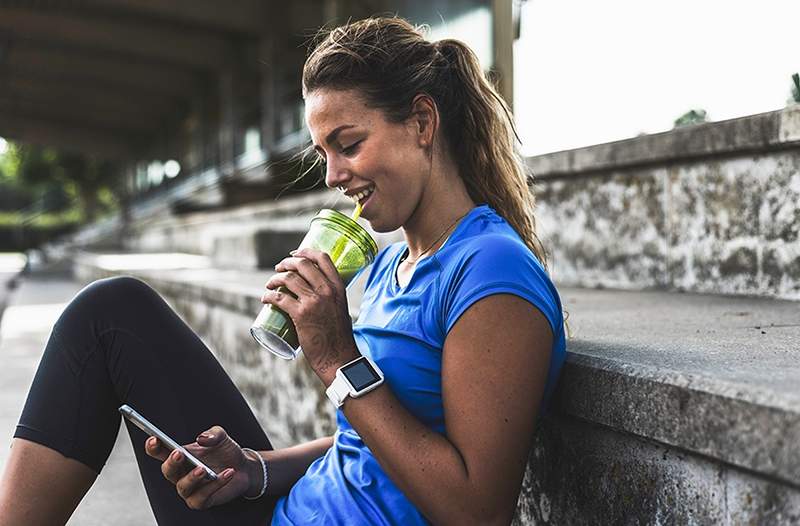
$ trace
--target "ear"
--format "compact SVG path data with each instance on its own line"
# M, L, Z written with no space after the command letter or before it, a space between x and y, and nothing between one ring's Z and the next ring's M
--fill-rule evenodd
M418 145L424 148L428 148L432 145L439 123L438 109L432 97L426 94L417 94L412 102L410 115L408 122L417 139Z

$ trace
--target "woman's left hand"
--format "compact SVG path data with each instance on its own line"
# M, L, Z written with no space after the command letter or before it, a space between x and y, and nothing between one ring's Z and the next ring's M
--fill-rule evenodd
M278 273L266 283L267 291L261 299L262 303L272 304L287 313L295 324L300 345L309 364L327 386L332 382L337 368L354 359L359 355L352 332L352 324L349 314L345 286L328 254L318 250L305 248L291 252L292 256L281 261L275 268ZM274 290L282 286L288 288L296 297Z

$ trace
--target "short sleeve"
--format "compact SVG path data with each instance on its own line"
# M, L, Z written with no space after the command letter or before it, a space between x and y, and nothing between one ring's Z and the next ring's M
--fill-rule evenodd
M481 299L494 294L506 293L515 295L527 301L540 310L549 322L555 336L561 329L562 319L560 303L552 283L541 265L528 247L520 241L501 235L483 236L464 251L450 278L442 311L445 334L449 332L464 312L473 304Z

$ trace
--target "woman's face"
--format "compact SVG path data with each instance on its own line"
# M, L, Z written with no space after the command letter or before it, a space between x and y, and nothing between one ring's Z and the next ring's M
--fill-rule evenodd
M388 232L403 226L417 209L430 172L430 162L418 126L410 118L408 122L396 124L387 121L382 110L367 107L357 90L340 91L327 89L318 89L306 95L305 116L315 150L325 163L327 187L341 189L349 196L361 195L362 215L377 232Z

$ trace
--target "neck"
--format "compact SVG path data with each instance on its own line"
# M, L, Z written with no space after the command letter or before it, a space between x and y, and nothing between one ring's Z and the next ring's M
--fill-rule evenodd
M469 196L461 179L456 174L455 178L440 179L443 183L440 188L432 187L424 194L417 208L410 219L403 227L404 235L409 248L407 260L413 262L422 257L427 257L438 249L457 226L458 222L476 205Z

